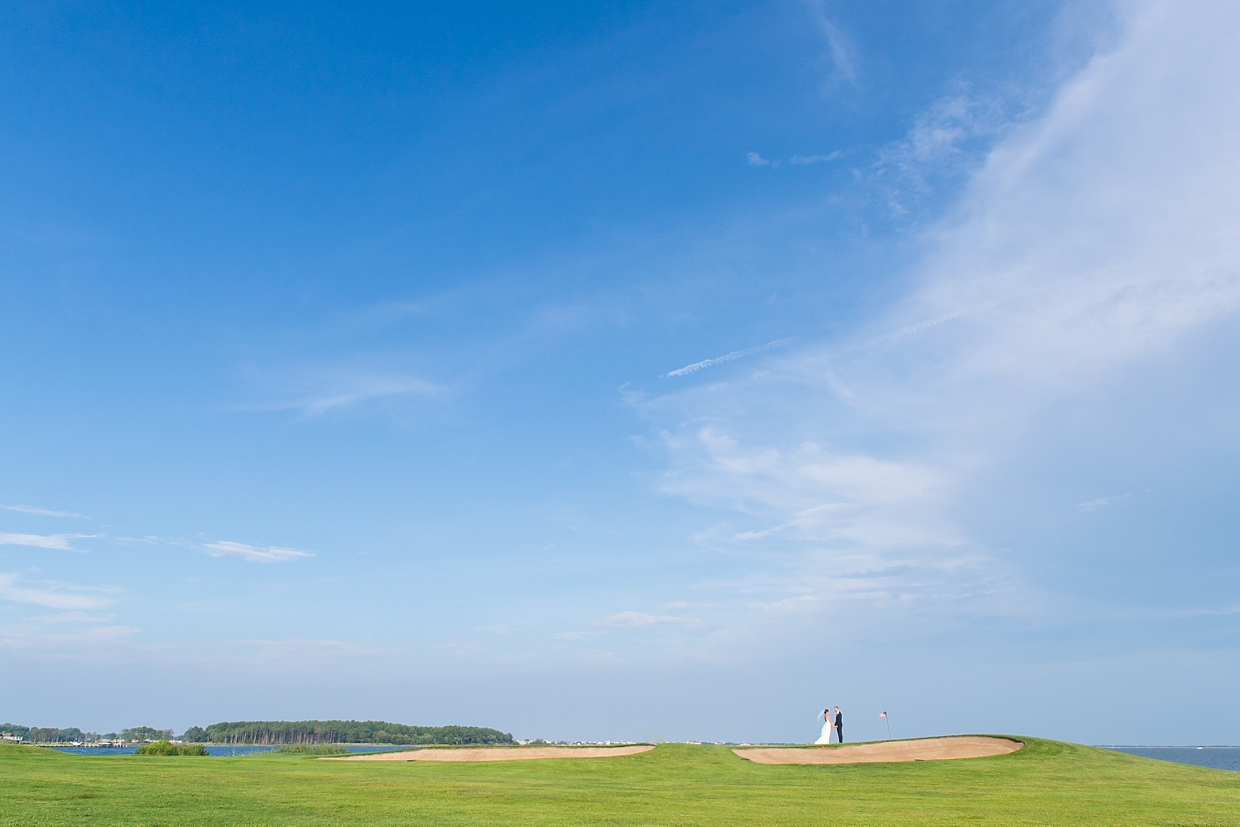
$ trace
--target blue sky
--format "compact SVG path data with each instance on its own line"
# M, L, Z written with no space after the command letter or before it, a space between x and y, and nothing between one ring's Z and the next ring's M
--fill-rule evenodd
M1010 731L1096 743L1240 743L1236 538L1240 172L1235 153L1240 15L1226 8L1148 3L783 3L350 6L29 4L0 15L0 623L0 648L11 672L0 718L37 725L189 727L226 719L344 717L497 726L525 738L813 740L815 710L839 704L856 739L883 736L882 709L898 735Z

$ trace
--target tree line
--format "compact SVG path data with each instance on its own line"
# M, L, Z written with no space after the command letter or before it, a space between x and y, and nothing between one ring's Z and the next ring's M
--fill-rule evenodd
M192 743L241 744L266 745L364 743L401 745L493 745L514 743L511 734L490 728L452 725L437 727L407 725L380 721L307 721L225 722L212 724L206 728L194 726L186 730L180 740ZM103 740L136 743L173 740L173 730L143 726L126 728L118 734L113 732L102 735L74 727L64 728L31 727L7 723L0 725L0 734L19 738L26 743L93 743Z
M8 723L0 724L0 735L6 735L30 743L93 743L102 740L120 740L130 742L139 742L169 740L173 737L173 731L169 729L160 729L144 726L123 729L120 734L112 732L102 735L92 732L85 732L76 727L61 728L39 727L30 727Z
M85 741L91 737L94 733L85 733L77 727L63 728L33 727L5 723L0 725L0 735L7 735L30 742L49 743L68 743L76 741Z
M182 737L184 741L223 744L307 744L368 743L402 745L485 745L514 743L512 735L490 728L452 725L439 727L415 726L379 721L259 721L214 723L205 728L191 726Z

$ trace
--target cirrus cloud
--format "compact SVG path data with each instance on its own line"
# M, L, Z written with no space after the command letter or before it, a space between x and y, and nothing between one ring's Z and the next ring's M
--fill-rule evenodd
M12 505L0 505L0 509L15 512L41 516L45 516L58 518L87 519L86 515L65 511L59 511L35 506L20 504Z
M16 574L8 573L0 573L0 599L18 603L36 605L54 609L69 611L79 611L99 608L114 602L100 593L98 589L87 589L56 582L45 582L38 585L27 585L22 583Z
M274 563L290 561L314 556L313 552L275 546L261 547L230 541L220 541L203 544L202 548L210 555L216 557L237 556L249 562Z
M63 550L81 552L82 550L74 548L70 545L70 541L74 539L93 537L97 535L72 534L38 535L34 534L0 533L0 545L14 545L54 550Z

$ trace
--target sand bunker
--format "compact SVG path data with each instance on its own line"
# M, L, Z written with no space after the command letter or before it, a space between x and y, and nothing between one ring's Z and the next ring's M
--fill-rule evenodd
M503 761L560 758L600 758L632 755L646 752L655 749L651 744L615 747L565 747L559 746L513 747L451 748L445 749L435 748L368 754L323 760L354 761L403 761L468 762Z
M739 756L759 764L838 764L900 762L986 757L1007 754L1021 749L1022 743L1004 738L977 736L950 737L813 748L749 748L732 750Z

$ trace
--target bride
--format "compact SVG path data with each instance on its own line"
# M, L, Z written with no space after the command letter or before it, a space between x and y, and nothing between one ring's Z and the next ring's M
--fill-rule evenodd
M834 727L831 719L829 707L823 711L822 715L824 722L819 738L815 741L815 745L826 745L831 743L831 737Z

